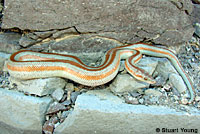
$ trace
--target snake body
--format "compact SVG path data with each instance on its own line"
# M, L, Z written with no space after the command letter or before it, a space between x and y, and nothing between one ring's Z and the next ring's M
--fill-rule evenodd
M22 50L15 53L11 55L9 60L7 63L7 68L11 76L21 79L45 78L48 77L62 77L70 79L78 83L89 86L96 86L104 84L110 81L117 75L119 68L121 59L126 59L125 63L125 67L128 72L137 79L144 81L151 84L155 83L155 80L146 72L135 65L142 57L142 54L158 57L165 57L169 59L177 71L183 79L189 90L190 94L190 98L189 102L191 103L194 99L194 89L191 82L189 78L183 69L175 54L170 50L143 43L134 44L123 46L113 48L106 52L104 56L102 64L98 67L88 66L82 62L79 58L71 55L67 55L51 53L40 52L36 52L28 50Z

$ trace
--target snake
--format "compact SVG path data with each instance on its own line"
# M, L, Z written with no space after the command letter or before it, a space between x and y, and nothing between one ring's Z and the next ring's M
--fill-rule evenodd
M174 67L182 78L187 87L189 91L190 95L189 103L193 102L195 96L195 92L194 88L190 79L184 70L175 54L171 50L161 47L156 46L151 44L141 43L133 43L135 44L130 44L116 47L111 49L106 52L102 59L102 63L98 66L91 66L87 65L79 58L75 56L71 55L62 54L45 52L37 52L29 50L20 50L12 54L9 59L6 65L8 71L10 76L23 80L52 77L61 77L66 78L83 85L90 86L97 86L105 84L114 79L118 72L121 64L120 60L125 60L124 65L125 63L125 68L129 74L141 81L146 82L150 84L155 84L156 82L152 76L147 72L140 68L136 65L144 55L168 58Z

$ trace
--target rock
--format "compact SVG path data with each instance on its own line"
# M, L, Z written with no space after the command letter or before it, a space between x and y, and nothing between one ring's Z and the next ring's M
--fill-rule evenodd
M64 94L64 92L62 88L58 88L52 93L51 97L52 96L54 100L60 101L62 98Z
M125 100L126 103L135 105L139 104L139 103L138 99L131 96L127 96L126 95Z
M127 74L118 74L116 78L114 80L110 86L111 91L116 93L120 93L132 91L137 90L141 88L144 88L149 87L149 84L144 82L139 81L132 77L131 75Z
M29 47L38 42L37 41L37 40L29 38L28 35L26 36L22 36L20 40L19 39L19 44L24 47Z
M71 33L77 34L77 32L74 28L74 27L70 28L69 28L55 32L52 36L53 38L57 38L67 34L73 34Z
M151 95L159 97L163 95L162 94L161 92L154 89L148 89L146 90L145 91L145 95Z
M2 70L6 71L6 68L3 66L6 64L4 64L6 60L10 57L10 54L5 53L1 52L0 53L0 70Z
M200 17L200 13L199 15L200 9L200 4L193 4L194 8L192 14L191 13L190 18L192 22L192 24L199 23L200 23L200 19L199 21Z
M55 91L53 90L59 89L63 89L66 83L66 81L60 78L49 78L41 79L37 79L22 81L17 80L13 78L11 78L10 81L11 83L15 83L17 85L17 89L20 91L26 92L26 93L30 94L34 94L40 96L49 95L47 94L51 94Z
M110 88L113 92L120 93L128 91L132 91L137 90L141 88L144 88L149 86L149 84L138 80L132 77L131 75L127 74L118 74L116 78L114 80L110 86ZM158 62L154 59L156 58L143 57L145 58L142 58L139 62L138 64L137 62L137 66L141 67L143 69L151 75L154 71Z
M136 92L129 92L132 97L137 97L141 96L141 94Z
M195 26L195 32L194 32L200 39L200 23L196 23Z
M181 99L181 103L185 105L188 104L188 99L184 97Z
M156 43L159 44L173 45L188 41L192 36L194 30L189 19L189 15L192 10L192 2L189 0L183 0L179 1L171 0L142 0L138 1L136 0L132 1L126 0L115 0L108 2L102 0L98 1L84 1L76 0L72 1L68 0L63 0L62 2L58 2L51 0L47 4L43 1L38 0L32 1L21 0L20 2L15 2L15 0L6 0L4 4L2 28L7 29L15 27L23 30L26 29L40 31L46 31L54 29L63 30L74 27L78 33L95 33L98 35L118 40L124 43L132 43L144 40L145 39L151 40Z
M71 104L71 100L65 100L65 101L60 104L62 104L66 106L70 105Z
M75 103L76 100L78 95L80 95L80 92L72 92L71 95L71 99L72 103Z
M74 84L72 83L67 83L65 87L65 90L68 91L74 91Z
M52 103L49 107L47 111L47 114L52 114L56 113L60 111L67 110L65 106L64 105L57 102L53 102L55 103Z
M200 0L192 0L192 2L199 4L200 4Z
M49 30L51 31L39 32L34 32L33 34L35 35L39 38L45 39L45 38L49 37L58 31L56 30Z
M177 73L176 69L175 69L168 59L164 58L157 58L158 62L158 66L157 66L156 70L158 73L158 75L161 75L166 81L168 79L170 74L173 73Z
M0 112L0 129L2 134L13 134L11 133L20 134L24 133L35 134L41 134L42 132L42 126L45 120L45 113L49 105L52 101L53 100L49 97L44 97L40 98L31 96L27 96L22 93L17 92L15 91L7 90L0 88L0 107L1 105Z
M181 76L177 74L173 73L169 75L169 84L170 82L173 86L174 87L180 92L178 93L181 93L186 92L187 88Z
M144 103L144 99L142 98L138 100L140 104L143 104Z
M107 50L113 48L113 47L122 46L123 44L116 40L103 37L97 36L94 34L84 34L80 35L68 34L64 36L56 39L54 40L46 40L42 42L36 43L38 44L33 45L28 48L29 50L40 51L46 51L56 53L64 54L68 54L73 55L80 58L85 63L89 65L91 63L98 61L104 55Z
M94 61L96 61L104 55L107 50L112 48L115 47L124 45L116 40L115 40L103 37L97 36L94 34L85 34L81 35L68 35L61 38L57 39L49 44L48 48L53 52L68 54L71 54L81 58L84 62L85 63L90 63Z
M1 52L12 53L17 52L15 51L19 50L20 46L19 45L19 41L21 37L21 35L17 33L1 33L0 36L0 47L1 45L0 50Z
M195 98L195 102L196 100L197 102L200 101L200 96L196 96Z
M123 100L117 96L113 95L113 93L111 93L109 89L104 89L102 90L91 90L86 93L89 95L94 96L94 95L101 99L102 100L108 100L114 103L122 103L125 101Z
M53 134L54 127L55 125L58 121L58 117L54 116L53 116L49 119L51 120L46 121L44 125L43 126L43 132L46 134Z
M69 110L67 111L63 111L61 117L62 118L64 119L65 118L73 111Z
M102 98L97 95L90 92L90 94L86 93L81 94L77 99L73 112L65 119L63 123L56 127L54 133L57 134L65 134L90 133L103 134L101 133L120 134L125 134L140 133L144 134L155 133L157 127L158 128L163 128L163 124L169 128L198 128L199 126L200 114L199 110L195 109L190 109L190 114L184 111L178 112L174 109L170 108L166 106L155 106L133 105L127 104L122 101L118 101L119 98L111 94L108 94ZM193 122L191 123L185 122L185 120L189 120ZM132 127L136 125L138 127ZM153 127L151 126L156 126L156 128Z

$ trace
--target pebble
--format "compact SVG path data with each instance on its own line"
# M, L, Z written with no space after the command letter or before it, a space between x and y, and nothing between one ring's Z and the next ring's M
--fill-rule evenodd
M155 86L161 86L165 84L166 83L166 79L165 78L161 76L157 76L156 79L155 77L156 83L151 85Z
M125 102L129 104L133 104L134 105L139 104L139 103L138 99L131 96L126 96L125 98Z
M55 127L55 124L58 123L58 118L59 117L53 116L49 119L51 120L46 121L43 126L43 132L46 134L53 134L53 131Z
M194 33L199 37L200 37L200 23L197 23L194 25L195 31Z
M158 97L162 96L162 93L161 92L154 89L149 89L145 90L145 95L149 95L158 96Z
M70 83L67 83L65 89L67 91L74 91L74 84Z
M197 39L194 37L192 37L190 41L189 39L189 43L194 44L198 43L197 42Z
M58 112L62 110L66 110L66 107L64 105L57 102L53 102L55 103L52 103L49 107L47 111L47 114L53 114Z
M196 100L197 102L200 101L200 96L196 96L195 98L195 102Z
M24 47L27 47L33 45L35 43L37 43L37 41L28 37L29 36L22 36L20 40L19 39L19 44Z
M80 92L72 92L71 95L71 99L72 103L75 103L76 100L78 95L80 95Z
M71 100L65 100L65 101L60 104L62 104L66 106L70 105L71 104Z
M179 74L171 73L169 76L169 84L170 82L173 86L174 87L181 93L186 92L187 88L182 78Z
M139 98L139 103L142 104L144 103L144 99L142 97L140 100Z
M187 100L184 96L181 100L181 104L185 104L184 105L188 104L188 98Z
M61 118L65 118L73 111L69 110L67 111L63 111L61 117Z
M130 92L130 94L131 96L137 98L135 97L141 96L141 94L136 92Z
M51 95L52 96L54 100L60 101L62 98L64 94L64 93L63 89L59 88L55 90Z
M48 37L57 32L57 30L52 30L50 31L40 32L36 32L32 33L34 34L38 37L43 39Z

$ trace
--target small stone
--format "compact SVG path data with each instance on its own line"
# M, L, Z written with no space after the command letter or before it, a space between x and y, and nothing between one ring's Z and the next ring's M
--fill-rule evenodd
M66 110L66 107L64 105L57 102L55 102L51 104L47 111L47 114L53 114L59 111Z
M171 91L171 87L172 88L170 84L165 84L163 88L164 90L168 92Z
M44 125L43 126L43 132L46 134L52 134L55 127L55 124L58 123L58 118L55 116L53 116L49 119L51 120L46 121Z
M195 31L194 33L199 37L200 37L200 23L197 23L194 25Z
M181 103L185 105L188 104L188 98L187 100L184 96L181 100Z
M196 96L195 98L195 102L196 100L197 102L200 101L200 96Z
M200 108L200 103L199 101L196 105L197 108Z
M165 81L169 78L169 74L173 73L177 73L175 69L171 64L169 60L165 58L156 58L158 59L158 63L159 63L156 68L156 70L160 76L161 75L164 79Z
M55 33L57 30L50 30L52 31L39 32L34 32L34 34L43 39L48 37Z
M78 95L80 95L80 92L72 92L71 95L71 99L72 103L75 103L76 100Z
M149 85L148 83L142 82L137 80L130 75L128 74L118 74L116 78L114 80L110 86L111 91L117 93L129 92L136 91L139 89L148 87Z
M47 120L43 126L43 132L46 134L52 134L54 129L54 124L53 124L48 121Z
M191 43L194 44L192 43L196 44L197 43L197 39L194 37L192 37L190 41L189 39L189 43Z
M149 87L150 84L147 83L142 81L138 80L129 74L119 74L114 80L110 86L111 91L117 93L128 92L137 91L138 89L145 88ZM144 57L137 63L137 67L138 66L142 69L149 73L149 75L152 75L158 63L159 62L155 59L157 58L149 57Z
M137 98L131 97L132 96L127 96L126 95L125 100L126 103L135 105L139 103Z
M67 83L65 89L67 91L74 91L74 84L70 83Z
M37 40L32 39L27 36L22 36L20 40L19 39L19 44L24 47L27 47L32 45L38 42L37 41Z
M67 94L64 94L61 100L60 101L60 102L64 102L67 98Z
M136 97L141 96L141 94L136 92L130 92L130 94L132 97Z
M53 92L51 96L52 96L54 100L60 101L62 98L64 94L64 91L60 88L57 89Z
M120 66L119 70L120 72L124 70L125 70L125 62L123 61L122 60Z
M177 74L173 73L169 75L169 84L170 82L173 86L174 87L181 93L186 92L187 88L181 76Z
M179 97L175 95L174 94L174 98L177 102L179 99Z
M151 85L155 86L162 86L166 83L166 79L165 78L161 76L157 76L155 79L156 83Z
M62 113L61 112L60 110L58 113L57 111L57 117L60 118L61 118Z
M67 110L69 111L63 111L61 117L62 118L66 118L71 112L71 110Z
M144 99L142 97L140 100L139 98L139 103L142 104L144 103Z
M67 29L66 29L59 31L54 32L52 36L53 38L57 38L62 36L63 35L72 33L76 33L76 32L74 28L69 28Z
M12 77L10 80L11 84L15 84L17 85L17 89L20 91L26 92L30 94L39 95L37 96L42 96L46 95L51 94L57 89L63 89L65 87L66 81L64 79L60 78L49 78L37 79L21 81Z
M65 101L60 104L62 104L66 106L70 105L71 104L71 100L65 100Z
M162 96L162 93L161 92L154 89L149 89L145 90L145 95L149 95L158 96L158 97Z

